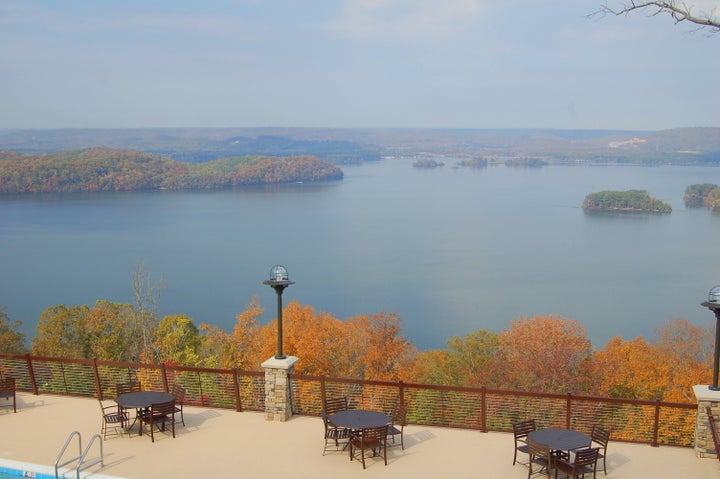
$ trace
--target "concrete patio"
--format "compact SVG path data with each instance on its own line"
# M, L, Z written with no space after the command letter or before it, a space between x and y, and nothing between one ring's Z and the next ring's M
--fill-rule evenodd
M410 425L406 427L404 452L399 446L388 447L388 467L384 466L381 459L371 458L365 471L359 462L350 462L346 453L331 452L323 456L323 426L320 418L297 416L286 422L267 422L263 413L222 410L185 406L185 427L178 423L175 440L169 433L158 433L153 444L147 436L114 436L103 442L105 467L95 466L82 473L82 477L101 478L116 477L132 479L161 478L264 478L268 477L331 478L413 477L418 478L527 478L527 467L512 464L513 438L510 433L494 433ZM81 432L84 447L93 435L100 432L101 415L98 400L18 393L18 413L7 407L0 408L0 466L16 461L41 465L52 474L56 456L72 431ZM645 445L611 442L608 448L608 475L598 474L609 479L636 478L694 479L720 477L720 460L696 458L693 449L664 446L657 448ZM68 457L77 453L76 441L68 452ZM63 477L74 477L74 471L66 471ZM98 447L94 446L90 457L97 456Z

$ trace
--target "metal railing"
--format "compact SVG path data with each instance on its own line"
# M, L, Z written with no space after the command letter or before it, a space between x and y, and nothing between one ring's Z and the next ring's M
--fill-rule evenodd
M57 457L54 467L56 479L61 478L60 468L75 463L76 479L80 479L80 472L99 463L104 468L104 456L102 440L99 434L95 434L91 439L89 443L83 451L82 445L82 435L77 431L73 431L69 436ZM60 462L63 458L73 438L77 436L79 455L65 460L64 462ZM88 460L88 455L97 439L98 442L99 452L98 456Z
M390 412L397 402L405 404L408 410L408 422L412 424L492 431L512 432L512 422L534 417L540 427L558 426L589 432L594 423L612 431L613 440L661 445L693 446L697 411L697 404L587 396L571 394L550 394L498 389L445 386L290 374L293 414L319 416L325 397L347 396L350 406ZM16 378L18 390L30 391L34 394L53 394L102 398L114 396L116 383L139 379L144 390L168 390L171 384L177 382L187 389L185 405L256 411L264 411L264 372L175 366L171 365L112 362L95 360L69 359L24 355L0 354L0 372Z

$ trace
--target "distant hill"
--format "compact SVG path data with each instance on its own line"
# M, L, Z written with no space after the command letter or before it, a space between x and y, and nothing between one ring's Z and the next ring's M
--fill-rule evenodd
M343 129L321 128L269 128L184 128L0 130L0 149L26 153L45 153L96 147L120 148L146 152L183 162L204 162L226 157L252 155L283 156L311 155L340 165L378 160L381 156L449 156L463 158L538 158L550 163L566 163L589 162L662 164L720 164L720 127L697 127L655 131L521 129Z

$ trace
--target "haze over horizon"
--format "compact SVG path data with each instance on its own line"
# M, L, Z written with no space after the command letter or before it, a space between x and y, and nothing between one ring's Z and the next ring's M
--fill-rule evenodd
M588 16L605 4L617 8L622 0L531 1L449 0L372 0L316 1L205 0L96 2L87 0L5 0L0 3L0 59L5 68L0 80L1 128L286 127L355 128L516 128L660 130L682 127L720 127L720 54L720 37L675 21L668 16L639 12L626 16ZM719 0L693 0L694 12L720 12Z

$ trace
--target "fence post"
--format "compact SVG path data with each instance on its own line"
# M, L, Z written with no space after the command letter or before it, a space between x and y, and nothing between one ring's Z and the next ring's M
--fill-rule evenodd
M242 408L240 392L239 387L239 381L238 377L239 369L233 369L233 382L235 397L236 408L236 412L241 412Z
M399 390L399 403L402 407L403 406L405 405L404 394L404 384L402 380L400 380L398 384Z
M161 363L161 373L163 384L165 391L165 392L169 392L169 388L168 383L166 366L165 363Z
M569 391L567 394L566 401L566 429L571 429L572 406L572 395Z
M96 358L93 358L93 370L96 390L98 399L101 401L104 400L102 388Z
M324 405L326 401L326 388L325 375L320 376L321 402L321 406L324 410Z
M653 434L652 447L659 447L658 441L659 429L660 407L660 403L661 405L660 399L656 399L655 404L655 411L654 424L653 429L654 427Z
M30 353L26 353L26 358L27 368L32 390L34 395L39 395L39 391L36 382L35 376L31 358Z
M482 386L481 391L481 432L488 432L487 425L487 401L486 394L487 388L484 386Z

